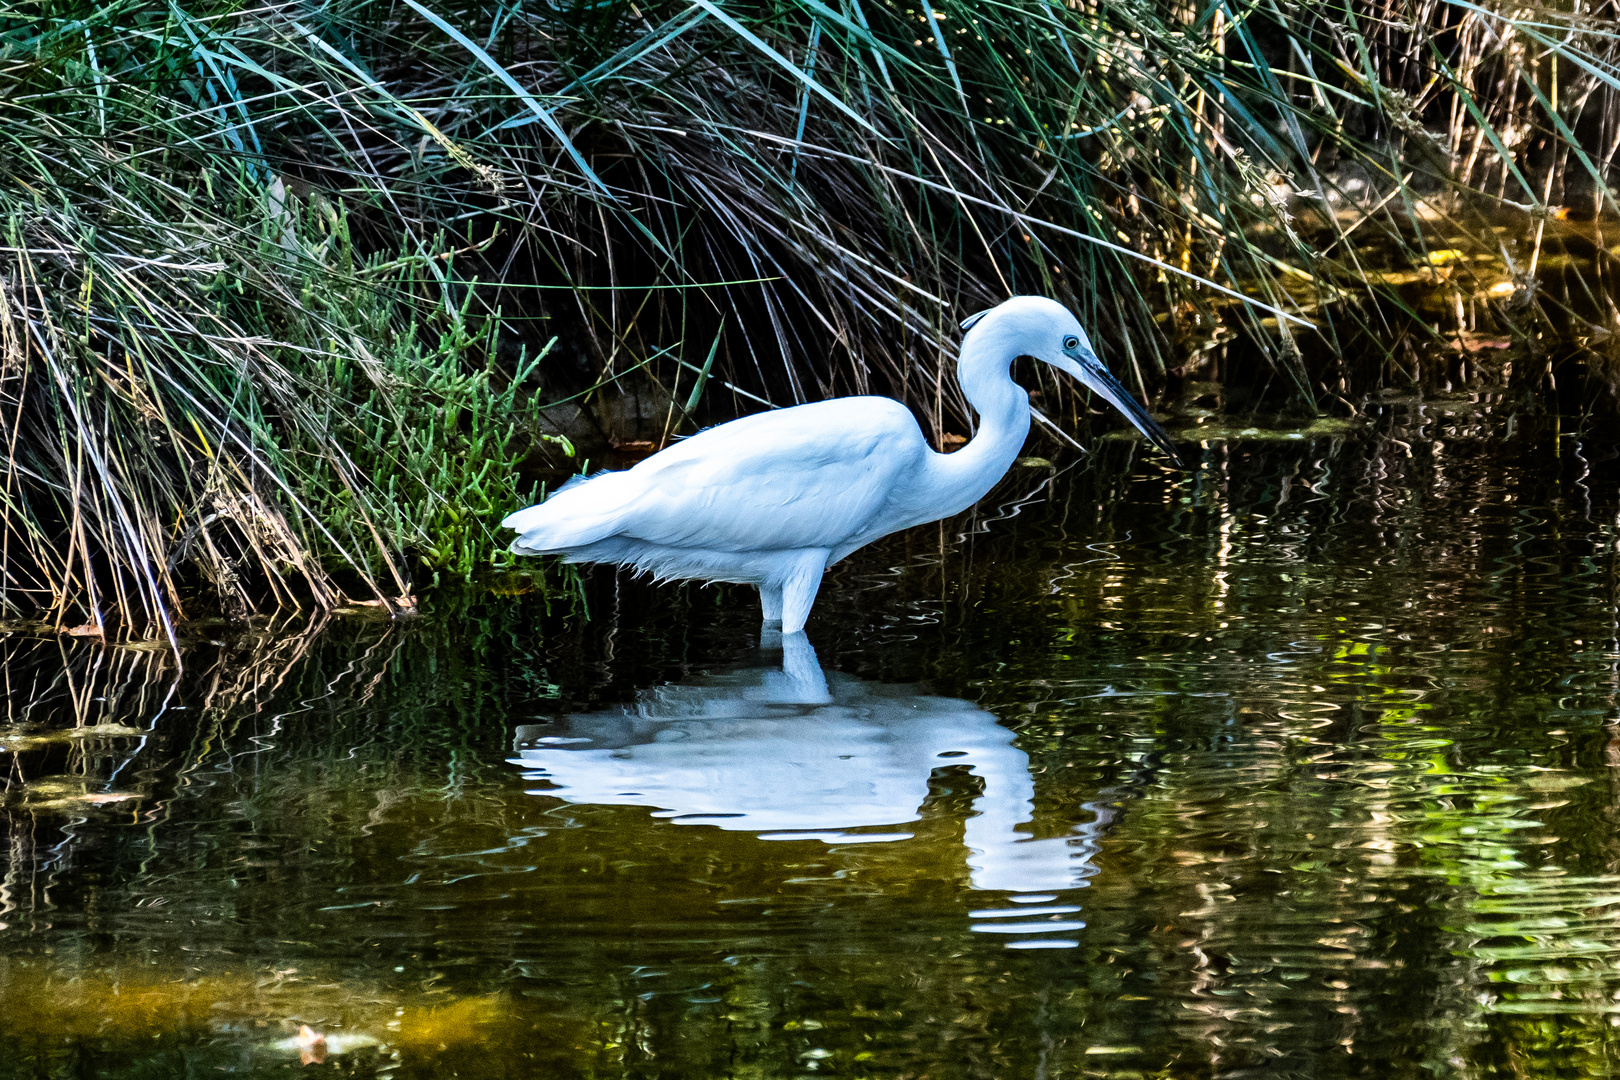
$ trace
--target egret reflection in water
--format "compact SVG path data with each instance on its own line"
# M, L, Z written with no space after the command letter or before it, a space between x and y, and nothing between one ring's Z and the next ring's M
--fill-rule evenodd
M1024 894L1052 893L1081 886L1097 872L1091 863L1101 833L1114 814L1107 806L1092 806L1096 818L1061 837L1038 839L1029 833L1035 791L1027 756L993 715L967 701L823 671L803 633L784 636L782 668L749 668L644 690L633 704L517 728L515 763L554 786L534 792L574 803L646 806L676 823L758 833L765 839L818 839L839 845L908 840L912 834L893 829L918 820L935 768L967 765L984 785L963 830L973 889Z

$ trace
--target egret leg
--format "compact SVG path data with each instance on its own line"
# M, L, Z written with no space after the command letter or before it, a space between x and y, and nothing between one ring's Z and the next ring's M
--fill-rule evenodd
M767 625L780 625L783 615L783 589L781 584L759 584L759 589L763 618L763 622Z
M782 584L782 631L784 635L802 632L820 586L829 552L822 550L809 550L802 553L784 577Z

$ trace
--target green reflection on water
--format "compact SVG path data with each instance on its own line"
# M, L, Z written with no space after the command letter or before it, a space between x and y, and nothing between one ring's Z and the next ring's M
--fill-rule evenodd
M267 1073L308 1066L390 1076L1608 1076L1620 1039L1620 847L1616 843L1620 647L1614 573L1620 469L1613 447L1539 433L1486 402L1433 407L1404 403L1357 431L1303 429L1301 440L1212 439L1195 474L1161 474L1115 442L1075 469L1018 470L977 515L891 539L833 571L811 627L830 700L785 700L743 594L725 589L653 588L600 573L586 582L591 621L516 589L450 602L411 624L261 629L193 642L178 682L164 654L9 638L3 817L9 853L0 887L0 1076Z

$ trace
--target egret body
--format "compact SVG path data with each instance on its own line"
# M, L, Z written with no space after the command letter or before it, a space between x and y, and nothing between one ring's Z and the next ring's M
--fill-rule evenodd
M699 432L625 470L572 480L543 503L510 514L502 524L519 532L510 549L519 554L561 554L568 562L613 562L664 578L747 583L759 588L765 622L788 634L802 631L826 567L882 536L958 513L982 498L1013 464L1027 437L1031 416L1028 394L1011 378L1010 365L1021 356L1033 357L1072 375L1109 402L1173 459L1176 453L1168 437L1100 362L1082 326L1064 306L1045 297L1016 297L965 321L957 374L965 398L980 415L977 436L951 455L932 451L910 411L896 400L873 396L848 397L756 414Z

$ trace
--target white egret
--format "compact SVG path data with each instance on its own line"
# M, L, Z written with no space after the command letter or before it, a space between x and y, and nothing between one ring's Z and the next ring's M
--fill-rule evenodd
M803 630L826 567L882 536L958 513L982 498L1013 464L1026 440L1031 418L1028 394L1010 377L1011 362L1024 355L1047 363L1079 380L1122 412L1145 436L1180 463L1165 432L1102 364L1078 320L1061 304L1043 297L1019 296L965 320L957 374L964 396L980 416L977 435L953 454L932 451L910 411L896 400L873 396L846 397L753 415L701 431L626 470L573 479L543 503L512 513L501 524L520 533L510 547L517 554L560 554L569 562L627 565L660 578L750 583L759 589L765 623L789 634Z

